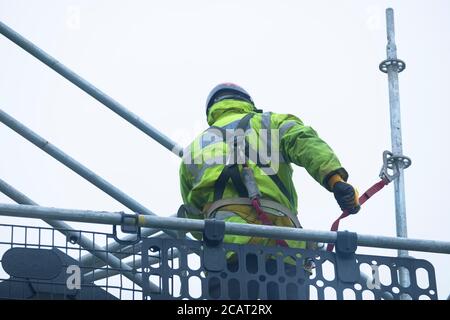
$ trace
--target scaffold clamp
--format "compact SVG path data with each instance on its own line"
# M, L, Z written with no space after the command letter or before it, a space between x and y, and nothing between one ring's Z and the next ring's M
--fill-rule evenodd
M203 257L203 261L205 269L209 271L220 271L224 269L225 265L225 252L223 246L223 241L225 233L225 222L221 220L213 219L205 219L204 222L203 240L204 244Z
M359 281L360 274L358 265L355 254L357 247L357 233L346 231L337 231L336 248L336 261L337 277L343 282L348 282L353 283Z
M112 236L117 243L124 245L133 245L141 241L141 229L138 225L138 214L132 214L121 212L121 221L120 225L122 233L131 234L136 234L136 238L133 240L123 240L118 238L117 233L117 225L113 225L113 234Z

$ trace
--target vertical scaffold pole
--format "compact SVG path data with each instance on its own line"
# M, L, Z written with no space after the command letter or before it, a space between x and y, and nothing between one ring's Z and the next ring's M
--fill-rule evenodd
M397 50L395 41L394 12L392 8L387 8L386 13L387 37L387 59L380 64L380 70L388 75L390 114L391 138L393 158L398 169L398 176L394 181L396 221L396 232L398 237L407 238L407 225L405 199L404 180L404 170L405 168L402 143L401 120L399 92L399 87L398 74L405 69L405 63L397 58ZM401 286L408 287L410 282L408 271L402 267L399 271L399 281ZM398 257L407 257L409 252L405 250L398 250Z

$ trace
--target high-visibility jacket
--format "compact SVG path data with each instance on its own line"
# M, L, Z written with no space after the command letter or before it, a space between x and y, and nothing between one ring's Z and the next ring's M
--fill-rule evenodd
M257 160L250 158L247 163L253 170L256 182L262 195L262 199L272 200L282 205L297 215L297 194L292 179L292 163L305 168L314 179L329 190L327 182L328 178L337 173L347 180L348 175L333 151L318 135L311 127L305 126L301 120L294 115L286 114L278 114L270 112L257 113L252 105L243 100L221 100L212 106L208 115L208 123L211 127L200 134L185 150L180 169L180 180L181 192L184 203L195 207L203 212L214 202L215 184L223 169L230 154L231 148L222 137L220 138L214 128L235 129L240 120L249 113L254 113L248 124L251 134L247 136L249 148L253 150L265 147L266 152L260 152L264 154L269 154L269 150L279 150L279 155L276 167L274 163L273 154L266 157L266 166L260 167ZM231 205L221 209L221 217L228 222L262 224L253 207L241 205ZM226 235L224 241L230 243L246 244L251 243L269 245L273 244L275 240L232 235ZM288 217L269 214L272 224L280 226L294 226ZM240 197L230 178L222 195L223 199ZM305 242L287 240L289 247L305 248ZM197 215L188 213L189 218L204 219L204 214ZM265 134L261 134L261 129L266 130ZM192 233L196 238L199 234ZM243 165L238 165L240 171Z

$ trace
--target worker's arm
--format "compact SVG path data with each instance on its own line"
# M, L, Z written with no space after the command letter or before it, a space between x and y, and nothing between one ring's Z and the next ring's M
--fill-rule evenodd
M309 126L305 126L300 119L292 115L279 115L283 120L279 122L280 148L283 155L288 161L305 168L312 177L323 186L330 191L332 190L328 182L331 177L337 174L346 182L348 176L347 172L342 166L339 160L329 145L320 138L315 130Z
M291 115L286 115L281 118L279 123L280 146L283 156L289 161L305 168L312 177L328 190L334 193L335 198L342 210L348 210L349 213L354 214L359 211L358 191L346 182L348 178L348 174L341 164L331 147L320 138L314 129L304 125L302 121L296 117Z

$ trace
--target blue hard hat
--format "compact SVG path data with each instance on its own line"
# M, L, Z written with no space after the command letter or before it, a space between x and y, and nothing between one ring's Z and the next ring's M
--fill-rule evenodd
M251 97L247 91L241 87L235 84L231 83L221 83L214 87L210 92L207 99L206 104L206 116L209 110L212 105L220 101L227 99L231 99L242 100L250 103L254 106L254 103Z

